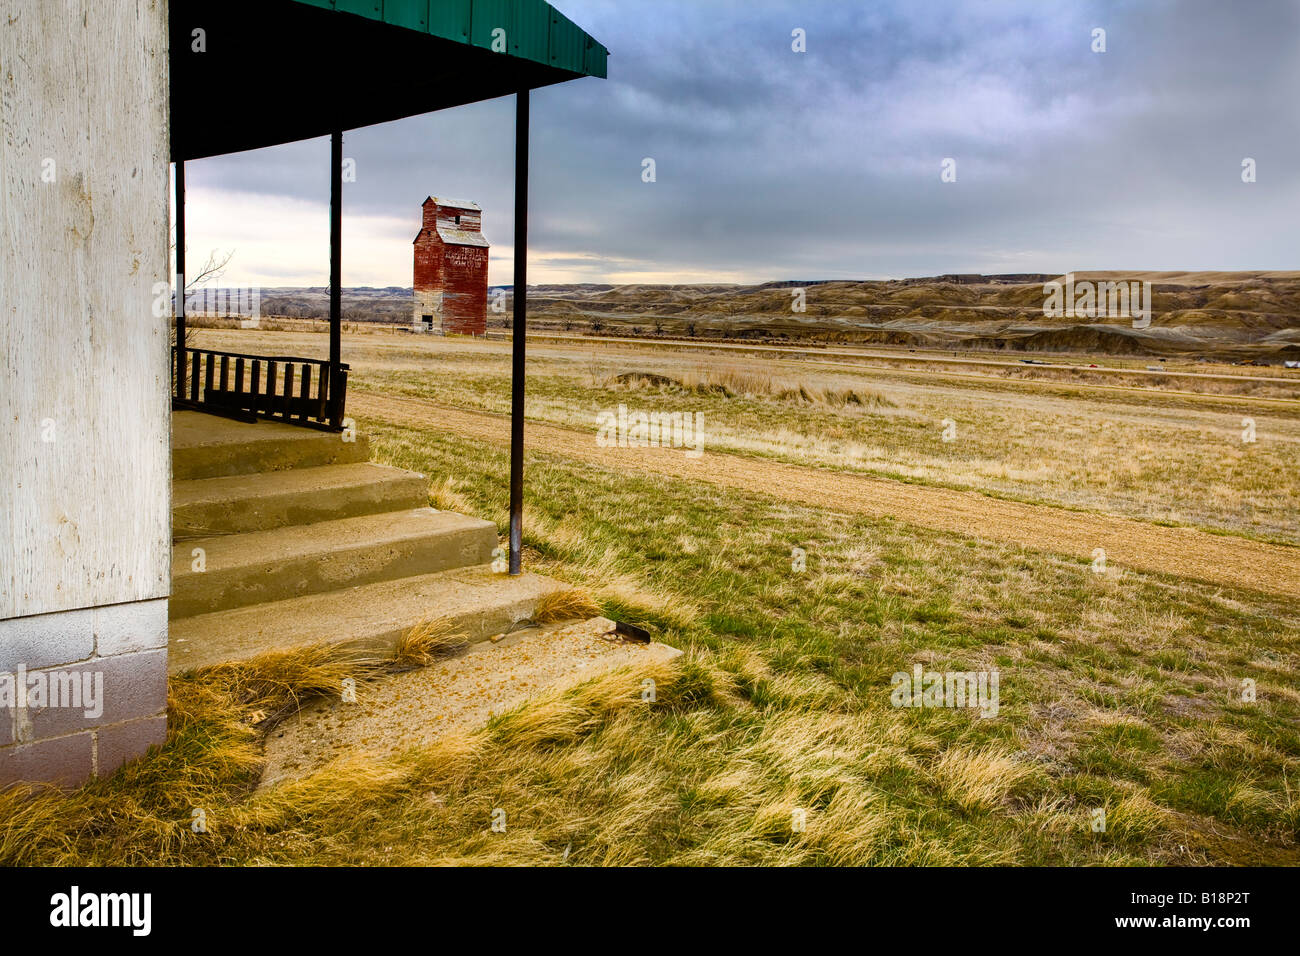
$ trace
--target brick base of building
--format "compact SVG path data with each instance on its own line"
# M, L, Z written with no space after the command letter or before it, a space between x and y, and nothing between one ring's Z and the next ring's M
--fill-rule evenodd
M167 600L162 599L0 620L0 789L15 783L46 783L72 788L94 777L104 777L166 739L167 664Z

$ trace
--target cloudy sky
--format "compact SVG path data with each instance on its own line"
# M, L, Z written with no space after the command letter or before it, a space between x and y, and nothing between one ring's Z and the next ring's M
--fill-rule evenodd
M609 80L584 79L533 93L529 276L532 282L687 282L920 276L948 272L1062 272L1072 269L1296 269L1300 264L1300 4L1293 0L1143 0L1139 2L751 0L557 0L556 6L610 48ZM481 203L494 283L511 281L513 101L507 98L346 133L344 155L356 161L357 178L344 192L344 285L409 286L420 203L428 193ZM223 283L269 287L325 284L328 270L328 139L192 162L187 168L190 257L200 261L211 249L235 250ZM1242 161L1255 159L1256 183L1242 183ZM943 162L955 159L956 182L942 182ZM641 180L646 157L655 160L656 182ZM806 53L792 50L795 29L806 31ZM1105 53L1092 51L1097 28L1105 29Z

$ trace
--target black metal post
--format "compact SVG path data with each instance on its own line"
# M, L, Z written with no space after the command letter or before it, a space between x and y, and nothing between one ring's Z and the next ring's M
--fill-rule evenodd
M328 394L330 406L330 425L335 428L342 427L339 398L341 390L340 381L341 353L341 245L342 205L342 131L334 131L331 136L330 260L330 321L329 344L330 349Z
M509 572L512 576L521 573L525 372L527 239L529 124L529 91L525 88L516 94L514 249L512 346L512 399L511 408Z
M184 399L187 395L186 376L188 365L186 358L185 276L186 266L185 183L185 160L178 159L175 164L176 224L176 242L175 265L177 286L175 312L176 349L175 388L174 398Z

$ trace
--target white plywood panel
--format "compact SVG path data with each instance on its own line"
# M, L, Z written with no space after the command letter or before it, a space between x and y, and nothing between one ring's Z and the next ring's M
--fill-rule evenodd
M0 618L161 597L168 593L170 480L167 319L153 315L154 282L166 281L168 273L167 4L158 0L67 0L17 4L0 18L0 407Z

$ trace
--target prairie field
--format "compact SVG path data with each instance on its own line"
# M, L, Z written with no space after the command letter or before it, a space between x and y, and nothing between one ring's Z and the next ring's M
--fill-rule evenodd
M161 753L66 797L1 795L0 863L908 864L1300 864L1300 373L1169 363L1168 374L1124 375L1089 365L1142 371L1141 363L1077 356L1052 367L933 361L922 351L890 358L552 336L528 342L525 565L587 592L605 615L639 624L687 654L648 673L624 670L533 700L474 731L383 761L344 759L295 783L254 793L262 743L248 716L331 687L341 664L324 655L272 658L173 678L169 742ZM431 505L507 524L510 342L368 332L344 335L351 415L372 440L377 460L427 474ZM898 706L895 676L923 672L997 674L995 713L963 706ZM694 421L690 447L625 447L600 440L599 423L619 420L619 409ZM270 354L324 355L325 337L305 331L202 330L200 347ZM211 835L193 840L187 822L192 807L207 807ZM508 832L489 831L491 812L509 809ZM647 676L658 689L652 702L640 693Z

